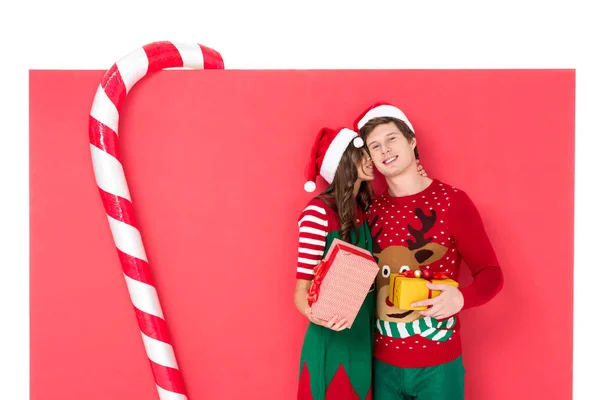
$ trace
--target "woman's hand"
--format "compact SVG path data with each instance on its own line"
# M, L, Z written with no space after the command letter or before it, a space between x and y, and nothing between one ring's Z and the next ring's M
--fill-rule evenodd
M329 321L322 320L312 315L312 311L310 307L308 307L305 312L306 317L313 323L317 325L322 326L335 331L340 331L348 328L349 324L346 320L336 315Z
M309 319L310 322L317 325L322 326L335 331L340 331L349 327L348 322L344 319L334 316L331 320L327 321L317 318L312 314L312 310L308 304L307 295L309 289L312 281L298 279L296 285L294 296L295 305L300 312Z
M424 177L426 177L428 176L422 165L421 165L419 160L416 160L417 164L417 169L420 175Z

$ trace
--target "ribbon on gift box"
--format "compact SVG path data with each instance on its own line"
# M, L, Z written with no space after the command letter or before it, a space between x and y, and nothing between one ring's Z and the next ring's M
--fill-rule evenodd
M313 303L317 301L320 288L322 281L328 270L331 264L324 261L321 261L314 269L314 277L311 285L308 290L307 297L309 307L311 307Z

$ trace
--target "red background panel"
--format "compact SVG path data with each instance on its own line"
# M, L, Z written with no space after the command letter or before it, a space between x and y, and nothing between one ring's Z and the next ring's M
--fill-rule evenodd
M300 348L307 321L294 309L292 297L295 278L298 214L311 196L303 192L303 172L314 137L320 127L349 125L364 108L376 101L391 101L407 113L416 131L423 164L430 175L464 189L477 204L505 273L505 288L497 298L482 308L466 311L462 316L468 400L570 399L571 395L573 289L574 71L500 70L432 70L424 71L163 71L140 80L125 100L120 129L122 158L143 238L190 399L294 399ZM31 399L157 399L156 390L91 167L87 127L91 103L104 71L32 71L30 75L31 281Z

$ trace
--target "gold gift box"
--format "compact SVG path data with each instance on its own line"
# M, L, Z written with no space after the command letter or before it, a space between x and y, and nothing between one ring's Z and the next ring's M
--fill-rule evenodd
M441 284L447 284L458 288L458 282L451 279L428 279L405 276L401 274L391 274L390 279L390 283L389 300L398 308L402 310L425 310L429 307L424 306L420 307L411 307L412 303L436 297L440 295L441 291L427 289L426 283Z

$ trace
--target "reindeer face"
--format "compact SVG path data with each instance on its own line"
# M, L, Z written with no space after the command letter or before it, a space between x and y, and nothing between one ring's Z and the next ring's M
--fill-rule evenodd
M408 270L416 270L423 266L431 264L442 258L446 253L448 249L440 244L431 242L431 238L425 239L425 233L430 230L435 221L435 210L431 216L427 216L418 208L415 213L423 223L423 227L419 231L409 225L408 230L413 236L415 240L406 240L408 246L390 246L383 250L377 245L377 237L381 232L376 235L374 242L374 255L378 262L380 271L376 279L377 295L377 313L379 319L392 322L411 322L421 317L420 313L409 310L402 310L394 306L389 300L390 275Z

